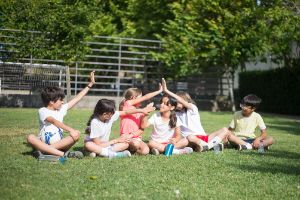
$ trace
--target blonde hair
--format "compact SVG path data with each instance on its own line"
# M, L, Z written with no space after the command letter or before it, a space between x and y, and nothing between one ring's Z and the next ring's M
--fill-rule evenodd
M186 102L191 103L196 105L196 103L194 101L187 92L181 91L177 92L176 95L177 95L184 99Z
M138 96L142 94L142 91L140 89L136 88L127 88L129 89L125 90L124 95L124 99L120 102L119 109L121 112L123 109L123 108L125 101L133 99L133 98Z

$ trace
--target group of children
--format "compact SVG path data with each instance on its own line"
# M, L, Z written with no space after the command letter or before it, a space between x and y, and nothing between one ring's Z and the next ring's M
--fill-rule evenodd
M112 158L119 157L128 157L135 153L141 155L146 155L150 153L156 156L165 151L167 144L172 143L174 146L173 154L188 154L194 152L199 152L206 151L218 145L222 151L226 143L230 142L237 145L239 150L256 149L262 144L266 148L273 144L273 138L267 136L266 127L262 118L255 110L262 100L255 95L248 95L241 100L241 111L236 112L228 128L224 127L208 135L202 127L198 109L188 93L182 92L174 93L168 90L166 82L163 78L158 90L147 94L143 96L141 90L134 88L127 89L124 93L124 99L120 104L119 111L116 111L115 102L107 99L100 99L97 103L92 114L88 120L84 142L84 150L89 156L94 157L99 156ZM38 136L32 134L27 137L28 143L35 149L34 154L38 157L44 154L54 155L64 157L71 157L82 158L84 154L80 151L68 151L80 139L80 132L63 123L63 119L69 109L76 105L87 93L95 82L94 71L90 75L90 81L86 87L77 95L65 105L63 100L65 96L63 90L55 86L47 87L42 91L41 96L45 107L39 109L39 114L40 132ZM146 101L163 92L164 94L160 101L159 112L155 112L148 120L149 113L155 110L153 102L141 108L142 102ZM110 140L111 129L113 124L119 117L121 118L120 131L120 137ZM152 130L151 137L148 143L144 142L142 136L144 129L152 125ZM254 134L257 126L261 129L261 135L258 137ZM69 132L69 136L63 138L63 131Z

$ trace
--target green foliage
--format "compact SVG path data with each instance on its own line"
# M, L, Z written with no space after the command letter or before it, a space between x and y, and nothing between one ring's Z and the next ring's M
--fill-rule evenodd
M294 68L281 68L273 70L265 71L258 71L244 72L240 73L239 78L239 92L241 98L249 93L253 93L257 95L262 99L262 103L259 108L259 110L275 113L289 114L300 115L300 107L299 103L300 95L300 67L296 67Z
M274 137L277 141L265 155L261 156L255 151L247 151L239 152L233 149L227 149L220 155L216 156L213 152L199 153L194 153L190 155L174 156L167 158L163 156L132 156L131 158L119 159L92 158L86 157L80 160L68 159L65 165L53 164L46 162L39 162L30 155L31 148L26 145L25 138L28 134L37 133L38 126L37 109L0 109L0 184L1 188L0 195L2 199L220 199L262 199L290 199L299 199L299 175L300 171L299 152L299 140L300 124L299 120L285 118L273 115L263 115L270 135ZM201 112L201 120L207 132L211 132L223 126L227 126L231 119L231 113L215 113ZM64 122L83 132L88 118L92 110L72 110L65 118ZM113 137L118 136L119 123L115 122L113 129ZM73 149L82 149L84 134ZM149 138L150 131L148 128L145 137Z

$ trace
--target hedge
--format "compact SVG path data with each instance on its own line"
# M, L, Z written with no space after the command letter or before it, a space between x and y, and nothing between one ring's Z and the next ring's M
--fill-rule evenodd
M275 113L285 114L300 115L300 67L295 68L278 68L273 70L263 71L257 71L241 72L239 75L239 96L242 97L250 93L255 94L261 98L262 98L262 103L258 109L261 111Z

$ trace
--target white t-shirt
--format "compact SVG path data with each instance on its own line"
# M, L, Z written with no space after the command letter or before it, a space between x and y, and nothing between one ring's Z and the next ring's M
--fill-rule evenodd
M64 116L67 114L68 107L68 103L64 104L63 104L60 110L51 110L45 107L40 108L38 112L39 114L39 135L40 137L45 129L49 130L50 127L50 130L52 125L53 127L54 128L59 128L63 133L63 131L61 128L57 127L50 123L44 120L49 117L52 117L58 121L60 122L64 122L63 121Z
M109 121L107 122L103 122L101 121L97 118L92 119L90 126L90 135L87 135L85 140L87 141L92 139L94 138L98 138L102 141L104 142L108 142L109 140L110 135L112 126L114 122L118 119L120 115L119 111L116 111Z
M200 117L198 109L196 105L192 104L192 108L187 110L186 112L176 112L177 118L177 119L181 124L180 129L181 127L181 133L183 137L186 137L190 135L207 135L204 130L201 124Z
M162 143L169 142L169 138L170 139L174 136L175 128L170 128L169 123L170 120L166 121L163 121L163 120L160 113L158 112L152 115L148 121L149 124L153 125L153 131L152 129L151 139L157 142ZM177 121L176 126L176 127L180 127L180 122Z

